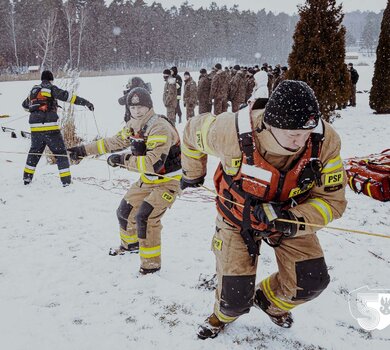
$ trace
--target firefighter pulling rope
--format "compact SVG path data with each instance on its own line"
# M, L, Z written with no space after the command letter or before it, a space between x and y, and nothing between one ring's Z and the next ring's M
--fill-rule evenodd
M344 228L325 225L321 225L309 223L305 222L304 225L317 228L326 228L335 230L340 231L372 236L390 239L390 235L387 235L358 230L348 229ZM204 185L198 186L200 187L224 200L240 207L245 207L241 204L230 200L229 199L217 194L214 190ZM37 155L37 154L25 152L5 151L0 151L1 154L17 154L24 155L28 154L33 155ZM277 219L278 221L297 224L302 224L302 222L292 220L282 219ZM126 166L127 165L119 165L120 167L128 170L134 172L139 173L138 169ZM80 159L87 158L96 161L102 161L106 162L106 160L96 158L80 157ZM153 173L149 173L150 175L162 177L167 177L160 174ZM57 154L53 154L53 156L60 157L68 157L67 155ZM179 181L179 179L173 178L174 180Z

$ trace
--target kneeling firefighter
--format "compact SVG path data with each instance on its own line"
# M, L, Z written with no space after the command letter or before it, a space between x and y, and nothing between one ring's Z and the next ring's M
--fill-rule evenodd
M266 313L276 325L286 328L292 327L293 319L290 310L318 296L328 285L329 277L322 250L314 229L304 223L325 225L341 216L346 208L345 189L346 178L340 156L340 138L331 126L320 119L319 107L313 92L305 82L287 80L279 84L269 100L262 98L256 99L236 114L225 112L216 117L210 114L197 116L189 120L185 129L182 148L183 177L181 181L181 188L196 187L203 183L206 172L208 154L218 156L221 161L214 176L214 182L218 194L216 228L212 244L215 256L218 282L214 311L197 330L200 339L213 338L228 324L249 311L253 305ZM256 285L255 280L260 245L263 240L273 247L279 270Z
M132 153L112 154L107 160L108 164L113 167L121 166L140 173L141 177L137 182L133 184L122 200L117 211L117 216L119 221L121 245L116 249L111 249L109 254L114 256L123 254L127 252L139 252L141 259L140 273L144 274L156 272L161 269L161 232L162 228L161 219L167 209L171 207L179 192L179 181L181 177L181 161L180 140L177 130L164 116L155 114L151 97L146 89L138 87L130 91L127 96L127 104L131 113L131 117L124 128L113 137L102 139L92 143L68 149L71 159L76 159L91 155L110 153L130 148Z

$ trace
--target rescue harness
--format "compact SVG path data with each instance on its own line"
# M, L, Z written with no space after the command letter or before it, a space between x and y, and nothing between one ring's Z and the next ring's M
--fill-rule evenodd
M255 130L248 109L244 109L236 113L236 129L242 156L241 166L236 175L229 175L224 171L221 162L219 165L214 176L214 183L218 196L216 200L218 213L229 223L239 229L250 254L254 259L258 253L258 245L253 237L264 237L278 232L269 230L266 224L257 220L253 214L254 206L264 203L276 203L286 210L306 200L310 194L310 190L316 185L321 186L321 171L323 167L322 163L319 159L324 135L324 126L321 120L311 134L301 155L294 160L287 171L280 171L263 158L256 146L256 132L261 132L263 128ZM277 246L285 236L280 235Z

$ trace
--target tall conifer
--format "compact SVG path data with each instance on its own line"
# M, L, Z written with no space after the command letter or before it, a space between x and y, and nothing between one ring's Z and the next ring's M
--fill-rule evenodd
M325 120L329 120L337 105L340 105L345 102L348 95L349 84L345 84L346 75L345 58L345 28L342 24L343 17L342 6L336 6L336 0L306 0L305 4L298 7L300 19L297 24L293 38L294 42L288 61L290 66L288 77L292 79L305 81L314 90L320 105L320 109Z
M384 12L381 27L381 31L376 53L376 59L373 79L372 80L372 87L370 93L370 107L379 114L385 114L390 113L390 0L388 0L386 8Z

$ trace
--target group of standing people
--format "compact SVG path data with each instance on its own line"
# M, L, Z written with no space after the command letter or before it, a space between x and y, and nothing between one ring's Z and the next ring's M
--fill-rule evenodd
M200 339L213 338L253 306L266 313L277 326L288 328L293 324L292 309L319 296L330 280L324 255L312 224L325 225L342 215L346 207L345 191L346 179L340 154L340 138L332 127L321 119L317 100L312 90L305 82L288 80L279 83L272 95L268 97L268 73L261 69L253 75L254 81L252 94L248 99L248 105L240 108L244 93L237 94L243 74L237 66L229 80L227 71L217 64L211 78L208 108L214 103L214 115L209 110L197 116L191 116L186 124L182 143L174 124L181 95L178 73L173 70L164 70L165 87L171 89L165 97L168 117L155 113L149 87L140 78L131 80L129 88L119 102L126 105L126 125L115 135L67 149L70 158L78 161L88 156L111 153L106 162L113 167L120 167L140 173L140 179L132 185L120 203L116 212L119 224L120 245L108 253L113 256L139 252L141 265L139 271L142 275L158 272L161 267L161 220L166 210L172 206L182 189L202 186L206 177L208 155L214 155L221 160L213 178L217 193L216 204L218 213L211 247L215 255L218 284L213 311L199 328L197 334ZM54 115L57 99L86 106L93 111L94 107L90 102L53 85L53 74L44 72L41 84L33 88L23 106L29 109L33 144L51 144L60 137L58 115ZM260 246L265 243L274 248L278 266L277 271L256 284L256 274ZM196 98L190 99L186 93L186 86L193 95L195 90L190 74L184 73L184 102L188 113L196 104ZM70 174L57 157L61 180L70 182ZM226 112L228 98L239 111ZM25 174L31 174L32 168L26 166ZM25 183L29 184L31 179L25 176Z
M278 64L274 69L266 63L260 69L258 65L250 68L238 65L222 68L222 64L218 63L209 72L204 68L201 69L197 85L188 70L184 74L184 90L183 99L187 120L194 116L195 107L199 106L198 113L200 114L212 112L217 115L227 111L230 104L232 112L237 112L242 104L246 104L255 89L266 82L267 93L264 97L268 98L278 85L282 81L286 79L287 67L281 67ZM180 106L181 95L183 87L183 80L178 73L177 67L163 70L163 75L165 83L163 97L164 104L167 110L167 116L172 122L176 122L176 114L179 118L179 124L182 116ZM262 74L255 75L261 72L265 72L266 76Z

